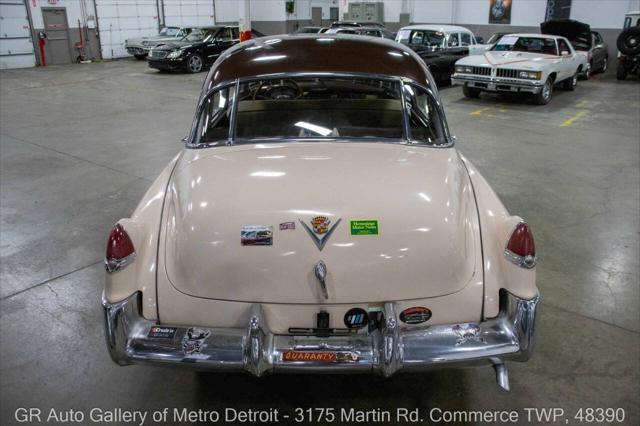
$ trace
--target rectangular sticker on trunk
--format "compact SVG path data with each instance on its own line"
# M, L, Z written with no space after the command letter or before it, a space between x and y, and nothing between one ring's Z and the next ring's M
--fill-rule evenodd
M273 243L273 227L269 225L243 225L241 228L241 246L264 246L266 245L271 246Z
M350 223L351 235L379 235L378 221L376 220L351 220Z

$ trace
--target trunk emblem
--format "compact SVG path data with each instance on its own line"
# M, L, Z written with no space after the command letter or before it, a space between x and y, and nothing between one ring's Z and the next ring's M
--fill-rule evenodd
M342 219L338 219L333 226L330 226L331 222L329 219L323 216L314 217L310 222L313 228L313 229L301 219L299 220L318 248L321 251L333 232L338 226ZM324 235L321 237L318 235Z
M324 298L328 300L328 293L325 281L327 272L327 268L325 263L323 261L319 261L314 268L314 273L320 284Z
M328 218L324 216L320 216L316 217L311 220L311 224L313 228L313 231L317 234L324 234L328 232L331 221Z

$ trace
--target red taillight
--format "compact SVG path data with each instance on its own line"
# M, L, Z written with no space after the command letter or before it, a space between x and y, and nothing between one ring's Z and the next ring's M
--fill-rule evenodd
M517 225L510 238L504 253L508 259L519 266L529 268L535 267L536 262L536 252L534 238L528 224L522 222Z
M111 231L108 238L105 261L105 264L107 271L112 272L119 270L129 264L135 256L135 250L132 242L124 227L120 224L116 224Z

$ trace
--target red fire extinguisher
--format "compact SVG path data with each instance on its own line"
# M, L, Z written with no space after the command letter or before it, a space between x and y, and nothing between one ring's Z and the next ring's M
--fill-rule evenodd
M44 49L47 36L42 30L38 34L38 38L39 44L40 54L42 65L42 66L46 66L45 50Z

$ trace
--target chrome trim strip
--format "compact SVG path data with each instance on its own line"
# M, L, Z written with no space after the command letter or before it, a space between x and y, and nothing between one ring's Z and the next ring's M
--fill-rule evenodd
M488 78L475 78L479 76L468 77L470 76L455 74L450 78L453 85L464 85L469 82L474 83L500 85L504 85L522 89L524 91L535 93L540 91L544 85L539 80L533 81L522 80L520 81L499 79L494 77ZM499 91L495 88L479 87L477 88L487 91Z
M506 360L525 361L530 358L534 345L535 321L539 295L529 300L521 299L503 290L500 295L501 305L498 317L477 323L438 325L419 328L403 329L398 321L393 302L385 303L383 311L385 318L382 325L369 333L365 328L352 335L323 337L280 334L274 334L270 331L260 304L253 304L245 328L197 328L206 333L197 354L184 352L183 346L189 326L176 326L173 338L149 338L149 331L156 323L143 317L141 313L142 293L137 292L121 302L109 303L103 296L106 342L112 359L120 365L139 363L178 364L214 370L247 371L257 376L272 372L288 371L301 372L375 372L387 377L399 371L422 370L452 364L475 364L496 365ZM357 361L342 362L302 361L283 361L283 352L305 350L346 352L357 354ZM505 379L501 371L497 376Z
M136 256L136 252L134 252L124 258L120 259L114 259L116 258L109 259L105 257L104 261L106 272L112 273L120 270L124 268L130 264L135 260Z
M510 78L500 77L491 77L481 76L466 74L452 74L452 79L464 80L469 81L476 81L484 83L509 84L518 84L529 87L532 86L539 87L543 86L543 82L540 80L531 80Z
M409 114L409 110L407 109L405 91L405 82L401 79L400 84L401 103L403 118L403 125L404 141L407 143L411 143L411 132Z
M204 107L204 104L210 95L221 89L238 83L235 80L230 82L224 82L215 86L208 90L206 94L201 96L198 101L196 107L196 113L192 121L191 128L187 137L186 138L185 147L191 149L207 148L211 144L203 144L193 143L192 141L196 139L198 126L201 114ZM216 142L216 146L221 144L220 142Z
M504 253L505 257L511 262L520 267L528 269L531 269L535 267L537 263L537 256L521 256L512 252L509 249L505 248Z
M310 236L317 247L320 251L322 251L326 243L334 231L340 223L342 219L340 217L331 228L325 233L323 237L320 237L301 219L298 220Z
M232 98L230 108L231 106L231 114L229 128L229 137L227 145L233 145L236 135L237 107L238 109L238 97L240 86L240 81L236 80L234 93Z

